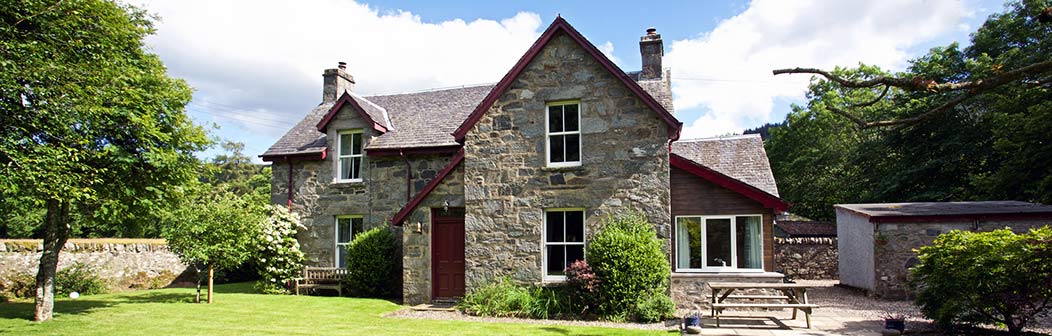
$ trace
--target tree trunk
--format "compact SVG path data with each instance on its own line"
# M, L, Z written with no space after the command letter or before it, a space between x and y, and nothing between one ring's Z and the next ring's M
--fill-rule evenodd
M36 291L34 320L39 322L49 320L53 317L55 286L55 278L60 251L68 239L69 233L69 225L68 221L69 203L53 199L49 199L46 203L46 214L44 226L43 248L36 280Z
M211 263L208 267L208 286L207 299L207 303L210 304L213 302L213 283L214 269Z

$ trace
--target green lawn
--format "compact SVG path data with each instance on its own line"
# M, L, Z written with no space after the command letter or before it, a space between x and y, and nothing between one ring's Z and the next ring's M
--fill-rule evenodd
M29 335L182 335L263 334L286 335L350 334L359 335L492 335L499 334L530 335L648 335L647 331L637 330L510 323L487 323L388 318L380 317L385 313L397 310L402 306L382 300L333 297L265 295L251 294L251 284L218 285L214 304L192 304L193 289L165 289L90 296L84 296L76 300L61 299L57 302L55 320L43 323L32 323L33 302L18 302L0 303L0 334ZM669 332L648 332L652 335L669 335Z

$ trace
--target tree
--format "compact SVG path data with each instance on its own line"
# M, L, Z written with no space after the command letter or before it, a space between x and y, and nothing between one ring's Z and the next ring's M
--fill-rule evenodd
M214 269L231 269L240 265L254 255L257 249L256 240L263 236L262 229L267 212L265 208L247 201L242 197L228 191L210 192L206 186L195 199L186 202L172 211L164 232L164 236L171 250L179 256L182 261L188 264L204 264L208 271L208 291L207 302L212 304Z
M932 245L922 247L919 252L920 263L911 270L911 284L917 291L916 302L920 307L923 314L948 329L959 323L1003 323L1012 335L1018 335L1036 317L1048 313L1052 308L1052 228L1046 227L1023 234L1015 234L1007 229L980 233L964 231L952 231L937 238Z
M854 68L776 70L780 73L808 73L818 75L811 81L807 106L795 106L786 119L787 126L773 128L766 144L782 196L794 203L793 212L819 220L833 217L832 204L843 203L1012 199L1045 203L1052 202L1052 70L1047 65L1052 49L1052 24L1036 19L1050 5L1048 1L1009 2L1004 13L993 14L971 37L972 45L962 49L956 43L931 49L927 54L911 61L907 70L895 74L865 64Z
M38 272L35 320L42 321L52 318L55 273L59 252L69 236L71 211L78 211L93 219L120 222L126 219L150 217L154 210L168 201L168 194L193 178L198 163L192 154L209 144L204 131L192 123L182 109L192 96L184 81L170 78L159 58L144 51L143 38L153 32L152 18L141 9L108 1L92 0L60 1L16 0L0 3L0 111L0 176L0 186L8 192L42 200L46 213L42 224L44 247Z

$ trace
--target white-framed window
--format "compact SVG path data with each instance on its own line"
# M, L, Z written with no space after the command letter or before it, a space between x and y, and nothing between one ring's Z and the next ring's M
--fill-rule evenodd
M335 230L334 234L335 240L335 267L345 268L347 266L346 249L356 235L363 231L363 216L359 215L343 215L335 217Z
M580 105L580 101L563 101L547 103L546 122L546 162L548 167L569 167L581 165L581 156Z
M542 235L544 239L543 244L542 256L545 281L562 281L566 280L564 270L575 261L585 259L585 209L573 208L575 209L549 209L545 211L545 217Z
M362 181L361 174L361 167L363 160L363 130L358 129L354 130L346 130L338 132L337 141L337 163L336 176L335 180L339 182L358 182Z
M761 215L729 215L727 216L676 216L676 260L675 268L677 272L719 272L723 271L746 272L763 272L763 235Z

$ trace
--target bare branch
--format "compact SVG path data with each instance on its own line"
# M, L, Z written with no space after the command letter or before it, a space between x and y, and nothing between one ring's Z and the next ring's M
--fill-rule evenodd
M856 107L861 107L873 105L882 100L887 94L890 90L891 86L890 85L886 85L883 91L879 96L872 100L866 102L855 104L854 104L847 106L853 108Z
M870 79L861 81L846 79L821 69L809 68L776 69L772 71L774 75L787 74L813 74L822 76L845 87L852 88L867 88L882 85L890 86L913 91L927 91L940 92L982 88L989 89L1028 75L1036 75L1052 71L1052 60L1033 64L1004 72L986 79L965 82L951 83L939 83L917 77L913 78L901 78L880 76Z
M929 119L937 115L948 111L968 99L1006 84L1028 76L1041 75L1052 71L1052 60L1036 63L1001 73L988 78L965 82L951 83L939 83L929 80L922 80L918 78L908 79L882 76L862 81L849 80L820 69L808 68L778 69L773 71L773 75L786 74L799 74L803 73L820 75L847 88L869 88L881 85L885 86L884 90L876 99L846 106L852 108L870 106L885 98L891 87L914 91L928 91L932 92L951 91L965 91L938 106L912 117L906 118L867 122L860 116L837 107L826 104L827 108L831 111L847 118L857 125L859 129L914 124ZM1037 82L1042 83L1043 79Z

